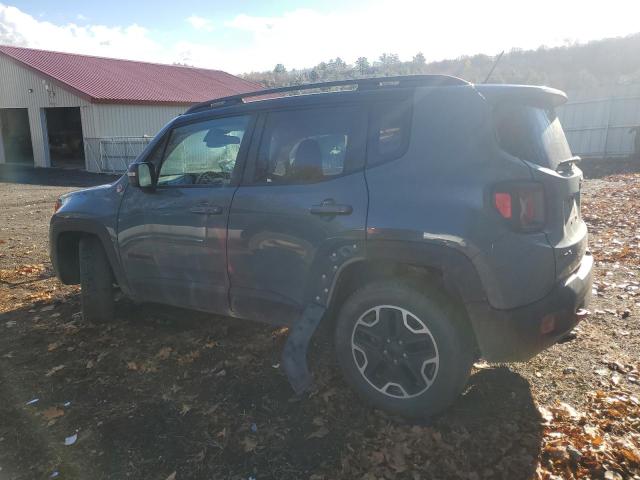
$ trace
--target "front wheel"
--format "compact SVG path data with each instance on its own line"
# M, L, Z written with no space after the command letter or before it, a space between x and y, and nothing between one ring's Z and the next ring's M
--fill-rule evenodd
M439 413L451 404L461 392L467 382L474 357L472 336L458 309L450 299L438 291L420 291L399 281L386 281L367 285L350 296L342 306L337 320L335 344L339 363L347 380L366 401L383 410L406 417L428 417Z
M79 258L81 293L82 315L85 321L100 323L111 320L114 315L113 275L105 250L97 237L88 236L81 239L79 245Z

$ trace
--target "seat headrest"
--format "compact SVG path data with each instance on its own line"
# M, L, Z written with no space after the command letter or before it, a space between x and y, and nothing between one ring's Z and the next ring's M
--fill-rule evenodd
M297 179L305 181L314 181L323 178L322 159L322 152L320 146L316 140L312 139L305 139L298 146L292 165L292 174Z

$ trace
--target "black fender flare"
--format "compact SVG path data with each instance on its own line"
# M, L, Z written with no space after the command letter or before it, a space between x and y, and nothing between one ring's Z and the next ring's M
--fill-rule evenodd
M427 242L399 240L368 240L366 244L366 255L344 259L330 282L329 293L323 305L329 306L335 297L337 285L341 275L354 262L362 261L383 262L393 263L438 270L442 275L443 286L450 295L461 299L463 303L486 302L486 294L476 269L470 258L458 249L449 245Z
M57 276L62 281L58 264L58 240L61 234L69 232L83 233L96 236L100 241L105 251L118 285L125 294L129 295L130 291L119 257L117 249L117 241L115 229L110 233L107 226L88 219L59 217L54 215L51 220L49 232L50 252L51 261Z

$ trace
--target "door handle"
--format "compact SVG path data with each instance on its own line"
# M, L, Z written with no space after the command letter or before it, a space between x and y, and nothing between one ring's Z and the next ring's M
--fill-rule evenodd
M349 215L352 213L353 209L351 205L341 204L336 204L333 200L329 199L317 205L313 205L310 209L310 214L321 215Z
M195 206L189 209L190 213L206 215L220 215L223 211L222 207L215 205L198 205L200 206Z

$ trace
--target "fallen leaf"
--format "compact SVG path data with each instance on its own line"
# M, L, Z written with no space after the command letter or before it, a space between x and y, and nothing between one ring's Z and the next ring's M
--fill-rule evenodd
M171 347L164 347L156 354L156 358L163 360L167 359L171 355L172 349Z
M250 452L255 450L257 446L257 439L256 441L253 437L246 436L242 442L243 447L245 452Z
M485 361L480 361L473 364L473 367L480 370L486 369L490 369L491 367L491 365Z
M307 439L316 438L322 438L327 435L330 431L325 427L323 426L319 428L319 429L307 436Z
M635 464L640 465L640 453L637 449L625 448L620 448L620 452L627 460L633 464Z
M43 417L48 420L52 420L59 417L64 416L64 411L56 407L50 407L42 412Z
M393 450L390 463L391 467L398 473L404 473L407 469L407 465L405 457L406 453L405 449L407 448L405 444L397 444Z
M541 416L546 423L549 423L553 421L553 415L551 411L547 408L543 406L539 406L538 409L540 413Z
M178 361L179 365L185 365L193 363L196 359L198 359L201 355L200 351L196 350L189 352L188 354L182 355L178 357Z
M64 368L64 365L59 365L55 367L54 367L48 371L45 375L46 377L50 377L56 373Z

